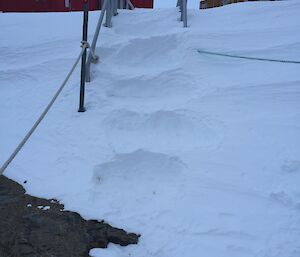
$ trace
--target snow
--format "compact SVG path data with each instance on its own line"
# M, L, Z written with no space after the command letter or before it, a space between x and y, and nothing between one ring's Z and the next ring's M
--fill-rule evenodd
M103 28L99 40L100 63L92 66L93 80L86 88L86 113L77 113L79 92L79 68L49 114L4 175L21 183L26 180L24 186L29 194L61 200L68 210L77 211L86 219L104 219L111 224L142 235L138 245L123 247L112 245L107 249L93 249L91 256L123 257L127 256L194 257L300 257L300 251L300 132L300 84L299 65L233 59L199 54L197 49L266 58L300 60L300 3L296 0L287 1L242 3L204 11L189 9L189 27L184 29L179 21L179 13L175 7L150 10L121 11L113 20L113 29ZM5 160L41 112L65 77L80 49L82 13L50 14L0 14L1 37L0 42L0 115L1 119L0 138L0 163ZM89 36L91 40L99 12L92 12L90 18Z
M176 6L177 2L176 0L154 0L154 8L168 8ZM199 9L200 1L201 0L188 0L187 3L188 8Z
M50 206L37 206L37 208L38 208L45 211L50 209ZM27 204L27 206L28 206L28 205Z

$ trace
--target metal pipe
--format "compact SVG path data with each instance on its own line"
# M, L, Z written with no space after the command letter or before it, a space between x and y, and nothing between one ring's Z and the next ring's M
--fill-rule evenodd
M91 62L95 62L97 61L99 57L95 55L95 50L97 42L100 32L102 26L108 0L104 0L104 2L102 6L101 7L101 12L97 25L93 39L89 53L87 61L86 70L86 82L90 82L91 80L90 68Z
M81 68L81 79L80 92L79 107L78 112L85 112L84 101L85 88L85 84L86 78L85 79L86 73L86 59L87 51L85 47L82 57ZM84 0L83 7L84 12L83 23L83 31L82 42L85 43L87 42L88 28L88 17L89 7L88 0Z
M184 25L182 26L187 27L187 0L182 0L183 6L182 15L183 13L182 19L183 17L183 23Z
M118 0L113 0L113 16L119 15L118 14Z
M106 19L105 26L110 28L111 27L111 23L112 9L112 1L110 0L108 0L106 8Z
M134 10L135 8L131 1L130 0L126 0L126 5L127 9L129 9Z

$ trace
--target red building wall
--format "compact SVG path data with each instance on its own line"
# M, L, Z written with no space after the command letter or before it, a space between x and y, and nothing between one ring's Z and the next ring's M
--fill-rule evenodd
M69 7L65 5L65 0L0 0L0 11L7 12L58 12L77 11L82 10L83 0L68 0L70 3ZM134 6L139 8L153 8L153 0L131 0ZM99 0L89 0L89 4L90 10L95 10L100 9Z
M132 3L135 7L140 8L153 8L153 0L131 0ZM161 0L163 1L165 0Z
M6 12L56 12L73 11L77 11L82 10L83 0L69 0L70 4L69 7L65 5L65 0L0 0L0 10ZM94 10L99 9L99 0L89 0L89 4L90 10Z

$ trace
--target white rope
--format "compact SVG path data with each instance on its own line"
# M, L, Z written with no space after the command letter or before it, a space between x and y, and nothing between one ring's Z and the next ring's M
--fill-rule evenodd
M50 102L36 121L33 126L28 132L23 139L19 144L14 151L2 166L0 170L0 174L1 176L12 161L13 161L16 156L23 147L28 140L41 122L44 118L50 109L61 92L67 83L69 79L74 71L82 56L84 52L89 46L88 42L84 41L82 41L82 50L76 60L70 71L60 87Z

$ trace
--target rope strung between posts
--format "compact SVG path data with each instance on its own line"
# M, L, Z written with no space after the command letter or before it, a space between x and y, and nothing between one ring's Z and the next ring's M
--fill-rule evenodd
M205 54L219 56L234 58L244 59L260 61L277 62L282 63L299 64L300 64L300 61L288 60L273 59L263 58L251 57L235 55L228 54L216 52L212 52L203 50L196 50L201 54Z
M70 71L60 87L50 102L36 121L33 126L28 132L23 139L19 144L14 151L7 160L2 166L0 170L0 174L1 176L12 161L13 161L16 156L23 147L28 140L41 122L44 118L54 103L57 98L60 94L64 88L75 69L81 58L84 52L88 47L89 49L89 43L85 41L81 41L82 45L81 44L82 49L80 53Z

